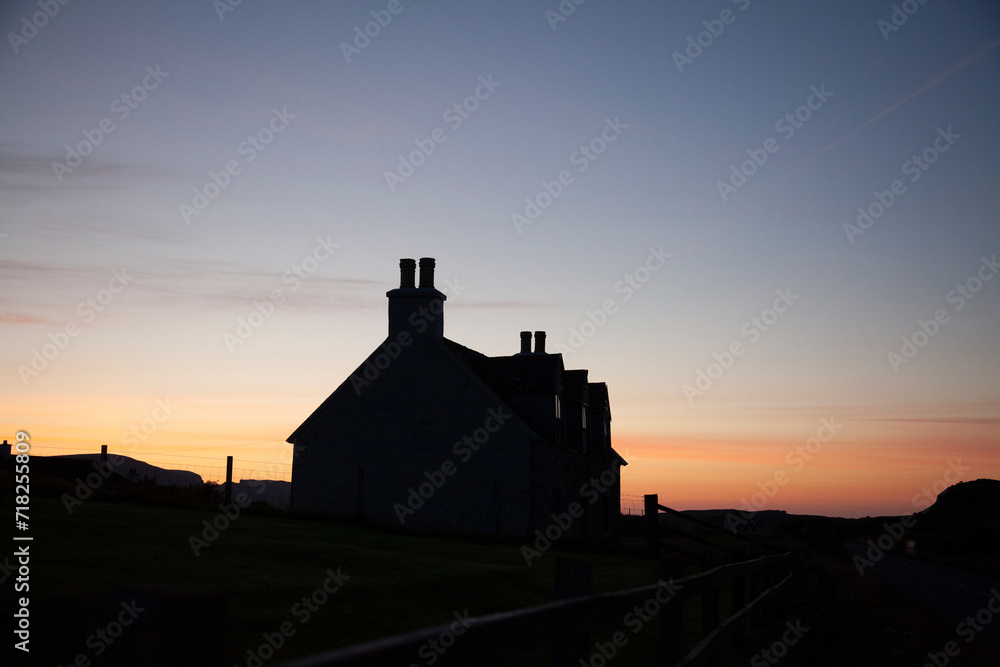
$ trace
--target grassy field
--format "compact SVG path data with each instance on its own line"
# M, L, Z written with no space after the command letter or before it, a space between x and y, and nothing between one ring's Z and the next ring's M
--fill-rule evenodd
M555 555L548 552L527 568L518 544L470 541L404 535L342 522L322 522L243 514L196 556L189 542L217 513L120 503L88 502L70 516L57 500L36 500L32 508L32 568L33 652L47 664L68 664L80 653L95 657L86 639L115 618L121 601L135 590L164 590L215 594L224 601L217 611L227 619L220 629L224 664L246 664L246 649L260 645L263 633L276 631L283 622L291 622L296 630L274 660L281 661L406 631L449 622L455 612L476 616L551 601ZM579 556L592 562L596 592L654 583L658 574L655 561L589 552ZM304 607L294 605L323 585L329 569L350 579L303 623ZM216 605L218 600L207 599L204 605Z
M560 554L591 562L595 593L651 584L659 578L658 561L612 551L554 549L526 566L519 543L408 535L349 522L309 520L244 512L196 555L189 541L220 513L123 502L89 501L69 515L57 499L32 499L32 664L70 665L81 656L92 664L136 664L134 650L156 644L165 664L260 665L249 655L284 624L295 631L264 664L271 664L424 627L442 625L465 613L472 617L544 603L553 599L555 561ZM750 657L782 634L785 622L799 619L812 628L804 645L806 664L890 664L895 651L914 661L949 637L953 629L913 605L873 577L859 578L848 560L819 549L810 571L747 628L742 640L726 650L726 665ZM122 614L122 605L137 597L163 633L127 628L106 653L95 635ZM614 658L615 665L652 664L656 639L656 623L650 623ZM306 613L301 601L322 587L330 572L342 574L342 588ZM688 649L700 638L700 609L696 601L685 605L685 642ZM629 522L620 542L638 551L643 544L641 523ZM692 552L699 545L679 537L671 540L672 545ZM521 665L548 664L544 653L515 663ZM722 590L722 618L729 614L727 589ZM426 656L413 655L412 665L430 665ZM591 641L607 641L617 628L609 628L605 636L594 636ZM720 535L695 532L691 536L720 540ZM683 574L694 574L696 567L689 565Z

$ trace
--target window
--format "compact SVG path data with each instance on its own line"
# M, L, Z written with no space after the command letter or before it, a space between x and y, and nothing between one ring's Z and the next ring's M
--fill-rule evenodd
M581 416L582 420L581 423L583 429L587 429L587 411L586 407L581 407Z
M562 418L561 409L561 398L556 394L555 399L556 431L556 446L563 446L565 442L565 422Z

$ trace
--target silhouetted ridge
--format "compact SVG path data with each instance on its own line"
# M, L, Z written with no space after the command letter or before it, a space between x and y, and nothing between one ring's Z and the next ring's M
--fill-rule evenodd
M928 512L937 515L975 515L982 518L1000 516L1000 481L989 479L980 479L969 482L959 482L941 492Z

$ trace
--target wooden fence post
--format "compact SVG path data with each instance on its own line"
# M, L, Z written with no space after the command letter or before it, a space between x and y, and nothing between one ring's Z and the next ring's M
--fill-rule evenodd
M646 531L647 550L650 556L654 557L658 557L660 553L659 540L659 519L658 498L657 494L646 494L644 497L644 504Z
M762 580L762 574L761 570L757 570L748 574L749 596L751 599L755 599L763 591ZM751 551L753 559L761 557L761 549L755 549Z
M731 583L731 613L735 613L746 605L746 591L747 579L746 575L738 574L733 577ZM735 564L746 560L746 555L744 551L738 549L733 552L733 558ZM738 627L734 631L732 635L734 641L739 641L742 637L742 627Z
M660 613L659 622L659 666L668 667L674 664L682 658L682 647L683 599L672 599ZM661 578L666 581L683 578L683 566L681 560L675 557L668 557L661 560Z
M720 622L719 604L720 600L720 589L718 585L714 585L703 593L702 600L702 635L706 636L716 629ZM703 571L708 571L720 564L719 552L706 549L703 553ZM719 663L714 654L709 660L707 664L713 667Z
M233 467L233 456L227 456L227 466L225 490L225 502L228 503L231 501L232 475Z
M591 595L592 567L590 562L566 557L557 557L555 564L555 600ZM589 634L573 624L572 620L561 620L559 630L553 643L552 660L553 667L576 667L581 661L585 662L589 657Z

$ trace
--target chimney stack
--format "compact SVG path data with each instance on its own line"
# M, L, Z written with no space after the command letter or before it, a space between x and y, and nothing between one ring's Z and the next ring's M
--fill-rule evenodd
M400 272L400 289L410 289L415 288L415 278L416 264L415 260L403 258L399 260Z
M419 288L434 288L434 274L435 260L432 258L421 258L419 261L420 272L419 279Z
M520 334L520 354L531 354L531 341L532 335L530 331L521 331Z
M546 333L543 331L535 331L535 347L534 354L545 354L545 345Z
M400 283L399 288L388 291L388 328L389 338L397 342L401 342L400 336L411 336L428 335L439 338L443 336L443 306L446 296L435 288L433 274L436 261L432 258L420 258L419 263L419 285L414 285L417 262L411 258L401 258L399 262L400 272Z

